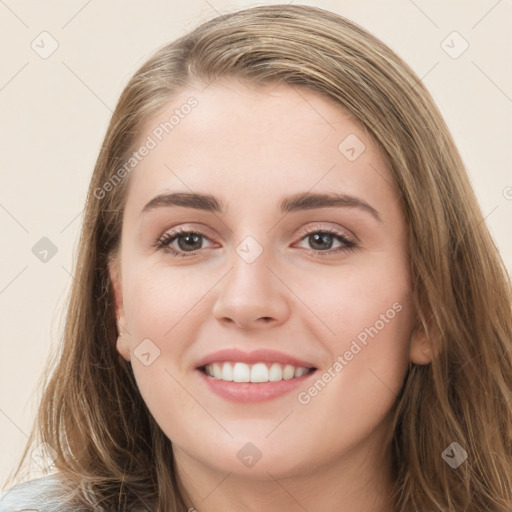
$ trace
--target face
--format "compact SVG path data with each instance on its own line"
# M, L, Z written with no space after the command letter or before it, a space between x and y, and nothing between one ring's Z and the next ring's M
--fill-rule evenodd
M173 443L178 464L190 461L215 471L263 477L267 471L276 476L288 476L334 465L356 453L380 450L389 424L391 408L402 385L410 362L426 363L424 348L413 334L415 314L412 307L405 222L387 163L365 131L331 100L307 89L273 84L259 89L219 80L205 89L188 89L145 125L135 147L152 146L130 175L126 197L120 256L110 270L116 295L117 315L122 335L117 344L118 352L131 362L140 392L155 420ZM167 134L161 127L178 109L180 114ZM181 108L192 95L198 103L192 108Z

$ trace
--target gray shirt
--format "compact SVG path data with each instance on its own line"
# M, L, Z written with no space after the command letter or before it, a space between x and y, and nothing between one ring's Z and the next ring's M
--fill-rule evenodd
M83 506L77 507L76 503L71 502L62 482L59 478L58 474L53 474L34 479L15 485L3 493L0 497L0 512L94 512L93 508L88 508ZM133 512L147 512L138 508L131 511Z
M0 512L34 511L41 512L74 512L75 508L71 507L65 496L62 492L62 487L57 475L53 474L31 480L15 485L3 493L0 499Z

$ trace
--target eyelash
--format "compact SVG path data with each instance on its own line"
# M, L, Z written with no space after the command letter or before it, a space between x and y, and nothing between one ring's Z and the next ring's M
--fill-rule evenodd
M301 241L308 236L312 234L326 234L334 237L344 245L335 249L331 249L324 251L309 249L308 251L314 254L315 256L326 257L355 250L357 246L355 242L339 231L333 228L327 229L317 226L313 226L305 230L299 241ZM181 252L171 248L170 244L175 240L182 236L191 235L199 235L205 239L210 240L207 236L200 232L191 230L181 230L166 232L156 241L155 245L156 249L164 251L174 257L191 257L196 255L201 251L185 252Z

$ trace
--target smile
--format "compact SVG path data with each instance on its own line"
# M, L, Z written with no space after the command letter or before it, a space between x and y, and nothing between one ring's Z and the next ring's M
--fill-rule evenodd
M290 380L295 378L299 378L311 372L315 368L310 368L279 363L259 362L255 364L249 364L242 362L219 362L205 365L202 369L206 375L226 382L251 383L258 383L277 382L283 380Z

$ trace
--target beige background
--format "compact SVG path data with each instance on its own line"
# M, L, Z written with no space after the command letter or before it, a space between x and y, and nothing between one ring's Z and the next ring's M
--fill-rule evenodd
M1 45L0 104L3 122L0 128L1 160L0 217L3 250L0 274L1 341L0 374L0 486L17 461L31 426L39 394L37 384L46 360L61 331L61 316L72 278L74 257L84 199L94 163L111 114L121 90L137 67L159 46L183 34L205 20L240 7L283 2L228 2L220 0L142 1L28 1L0 0ZM356 21L387 43L412 66L432 93L448 123L467 167L487 222L510 272L512 268L512 137L512 69L510 65L512 4L511 0L449 1L416 0L388 1L325 1L296 2L326 8ZM41 237L48 237L59 251L44 264L31 251ZM38 35L45 30L60 46L45 60L30 47L51 49L51 37ZM465 39L470 47L456 59L445 52L462 50ZM442 41L456 30L464 39L451 35L443 45Z

